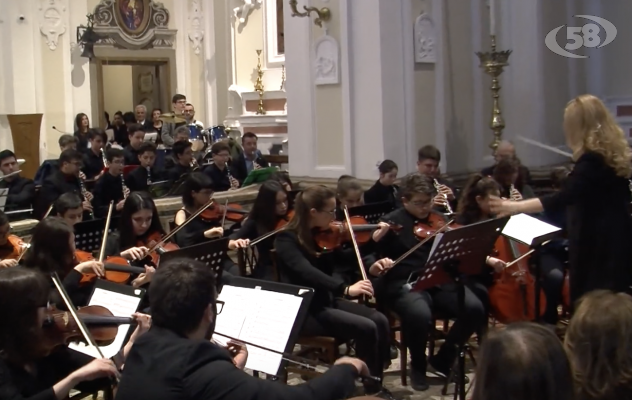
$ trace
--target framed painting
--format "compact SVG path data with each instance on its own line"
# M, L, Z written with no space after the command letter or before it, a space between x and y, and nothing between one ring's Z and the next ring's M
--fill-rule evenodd
M118 26L126 33L131 36L139 36L147 29L151 12L149 6L150 0L115 0L114 11L115 16Z

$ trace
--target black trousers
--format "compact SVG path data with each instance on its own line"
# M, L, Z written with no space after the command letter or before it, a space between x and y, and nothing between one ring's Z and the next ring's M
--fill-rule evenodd
M457 318L437 356L445 359L446 363L450 365L456 357L458 345L467 341L474 332L480 332L487 322L487 291L483 284L471 283L465 287L465 311L462 318L458 318L458 291L454 288L434 288L428 291L414 292L402 288L397 296L385 299L388 306L399 315L402 325L403 335L411 357L411 367L423 374L426 370L426 350L429 332L431 326L433 311L449 318Z
M390 330L387 318L381 313L364 305L340 299L336 299L333 306L311 311L306 320L302 330L303 334L313 336L330 336L345 341L354 340L356 347L356 355L366 363L372 376L382 377L384 363L389 360L390 342Z

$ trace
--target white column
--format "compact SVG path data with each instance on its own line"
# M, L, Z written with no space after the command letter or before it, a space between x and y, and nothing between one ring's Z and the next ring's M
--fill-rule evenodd
M489 146L493 139L493 135L489 124L491 116L490 110L483 106L488 103L484 99L489 99L491 95L489 85L485 85L491 80L480 66L480 59L474 52L486 52L491 51L491 46L490 27L482 25L482 19L481 10L486 8L482 6L483 0L473 0L470 2L471 12L471 28L470 35L473 52L471 55L472 61L473 102L472 105L473 127L472 131L474 136L469 143L473 143L473 147L468 153L469 158L468 165L471 168L491 163L486 158L491 155L491 150ZM498 2L496 2L496 16L502 15L502 8L498 6ZM505 24L501 24L501 28L505 28ZM492 2L486 2L489 7ZM504 35L503 31L500 36Z
M602 49L596 48L582 48L583 53L589 57L584 61L586 62L587 92L596 96L601 97L606 96L604 83L605 75L605 71L603 67L605 53ZM603 16L603 5L601 1L583 0L584 12L586 15ZM580 18L575 18L574 21L576 26L580 26L590 21ZM624 29L620 29L620 32Z
M432 16L434 21L436 35L435 52L436 56L435 73L435 144L443 156L440 165L441 171L447 171L446 133L445 98L445 65L444 38L443 25L445 0L433 0L432 5ZM412 159L410 165L416 164L417 159L417 149L412 146Z
M82 48L76 45L76 29L78 25L87 25L87 20L86 15L94 10L88 10L87 1L69 1L67 8L68 21L66 31L63 37L63 56L64 77L67 89L66 96L66 121L65 130L70 132L73 131L72 125L76 114L81 112L87 114L90 120L92 126L101 126L102 115L92 115L92 102L90 86L90 61L86 58L81 57ZM109 117L113 118L113 114Z
M203 21L204 27L203 50L204 62L202 67L205 77L204 86L205 84L204 96L206 111L206 117L208 126L219 125L217 105L217 78L215 38L215 33L214 24L215 16L213 2L215 0L202 0Z
M187 31L187 13L188 1L178 0L173 2L174 7L173 14L175 25L175 29L177 29L176 42L176 91L177 93L187 95L187 91L189 87L186 77L187 63L186 65L187 55L188 40ZM176 93L171 93L169 97L170 97Z

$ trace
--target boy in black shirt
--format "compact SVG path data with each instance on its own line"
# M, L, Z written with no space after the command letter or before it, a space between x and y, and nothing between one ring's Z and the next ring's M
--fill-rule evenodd
M144 140L145 132L142 125L137 124L133 124L128 127L128 131L129 145L125 147L125 165L141 165L138 157L139 153L140 146L142 145Z
M88 136L90 147L84 154L84 164L83 171L87 179L97 179L103 171L105 167L103 160L104 158L103 153L105 145L107 142L107 134L102 130L97 128L93 128L88 131Z
M130 191L147 191L150 184L164 180L164 172L154 166L156 158L156 146L150 142L145 142L140 147L138 151L138 155L140 163L140 167L129 173L126 178L126 183Z
M125 199L129 193L129 189L126 187L123 175L123 171L125 166L124 154L122 150L114 148L107 149L106 155L109 166L108 171L99 178L95 185L94 194L94 198L93 204L96 217L106 217L108 212L110 202L113 201L117 212L121 211L123 207Z

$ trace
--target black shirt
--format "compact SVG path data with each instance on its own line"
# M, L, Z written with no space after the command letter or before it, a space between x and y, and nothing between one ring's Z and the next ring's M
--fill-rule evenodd
M256 378L235 367L229 354L226 350L207 340L194 340L183 337L171 331L154 325L150 330L135 342L125 362L125 371L119 384L116 400L136 400L141 399L166 400L335 400L349 397L354 391L357 372L354 367L347 365L334 366L323 375L304 384L293 386L279 384L268 380Z
M182 165L178 163L176 163L176 164L167 170L166 171L166 176L167 180L174 182L178 181L183 175L191 173L193 170L189 165L185 166Z
M0 181L0 189L9 188L5 206L5 211L24 210L31 208L35 197L35 185L33 180L18 176L10 181L4 180ZM15 215L21 217L18 219L24 219L24 214L19 213L10 215L10 217Z
M210 229L221 226L221 221L206 221L198 216L186 225L181 230L176 233L174 240L179 247L183 248L206 242L215 239L210 239L204 236L204 232ZM192 214L185 210L186 219Z
M387 186L383 185L378 179L375 184L368 190L364 194L364 200L365 204L371 204L376 203L387 202L392 205L393 209L394 209L402 205L398 193L399 189L397 185Z
M263 279L272 280L276 279L272 269L273 262L270 255L271 250L274 248L274 235L259 242L255 245L258 253L257 262L252 273L251 277L258 279ZM239 229L231 234L229 237L230 240L245 239L252 241L269 232L259 232L256 221L250 218L247 218Z
M89 142L88 139L88 133L83 133L78 130L74 132L74 137L78 138L77 139L77 150L81 152L82 154L87 152L89 150L88 147Z
M94 213L97 218L103 218L107 217L110 202L114 200L114 206L124 198L123 193L123 183L121 179L121 175L114 176L108 172L102 175L97 181L93 192L94 198L92 202ZM117 214L118 212L115 207L112 214Z
M83 160L84 164L83 171L87 179L93 179L97 176L102 172L104 168L103 157L101 153L96 154L91 150L84 153Z
M54 203L62 194L70 192L76 193L79 197L83 199L79 178L73 175L65 175L58 169L45 179L39 192L40 208L37 214L42 217L48 207Z
M125 147L130 144L129 143L129 139L126 124L125 126L124 124L119 127L114 126L113 128L114 134L114 141L118 144L123 147Z
M130 191L148 191L148 182L150 181L154 183L161 181L166 180L164 172L155 167L150 167L148 175L148 168L139 167L130 172L126 177L126 184Z
M231 187L229 176L230 171L227 164L223 170L219 169L216 164L210 164L204 168L203 172L208 175L211 179L213 183L213 190L216 192L228 191Z
M138 150L130 146L132 145L129 145L124 148L124 153L125 165L140 165L140 161L138 157Z

